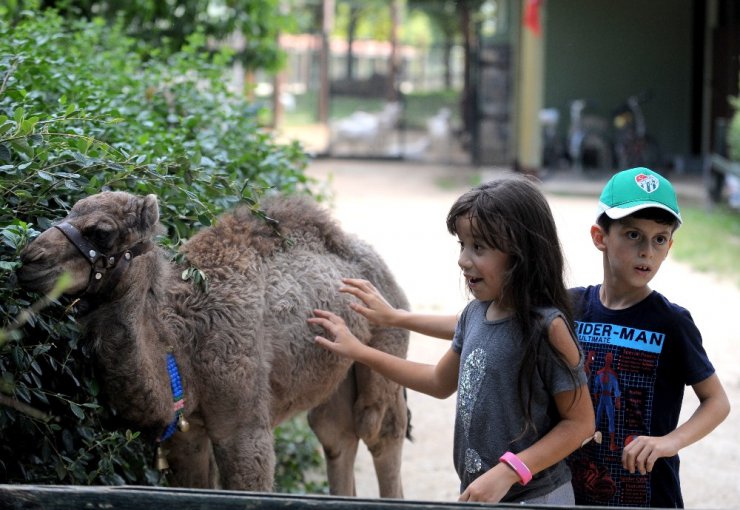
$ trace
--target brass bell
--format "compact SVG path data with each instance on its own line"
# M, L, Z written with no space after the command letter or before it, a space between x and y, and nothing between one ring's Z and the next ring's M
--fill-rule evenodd
M188 432L190 425L188 421L186 420L182 414L180 414L177 425L178 429L182 432Z
M167 459L165 450L160 446L158 445L156 455L156 468L160 471L165 471L169 469L169 465Z

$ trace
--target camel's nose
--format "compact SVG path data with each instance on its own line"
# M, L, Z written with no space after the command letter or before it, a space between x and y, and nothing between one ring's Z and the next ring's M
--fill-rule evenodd
M39 261L44 255L44 251L38 242L32 241L21 251L20 255L20 259L23 265L34 263Z
M43 290L48 270L45 263L46 251L39 242L33 241L22 250L20 254L21 266L16 272L17 280L20 286L28 290Z

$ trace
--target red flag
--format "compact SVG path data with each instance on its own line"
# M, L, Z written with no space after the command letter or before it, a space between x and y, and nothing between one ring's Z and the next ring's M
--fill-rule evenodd
M542 0L526 0L526 3L523 22L525 26L531 30L537 36L541 35L540 14L539 12Z

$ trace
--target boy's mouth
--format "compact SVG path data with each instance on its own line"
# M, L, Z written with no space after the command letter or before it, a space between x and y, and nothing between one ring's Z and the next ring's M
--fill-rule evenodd
M635 267L638 271L645 272L649 272L650 270L650 266L640 265Z

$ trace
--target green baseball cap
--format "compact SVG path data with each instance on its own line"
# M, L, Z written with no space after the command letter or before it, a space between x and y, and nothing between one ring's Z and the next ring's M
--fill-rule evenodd
M612 219L620 219L642 209L654 207L663 209L673 214L680 225L682 221L675 191L671 183L659 174L647 168L638 167L619 172L612 176L605 186L600 197L597 212L597 218L604 213Z

